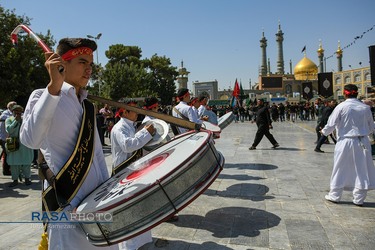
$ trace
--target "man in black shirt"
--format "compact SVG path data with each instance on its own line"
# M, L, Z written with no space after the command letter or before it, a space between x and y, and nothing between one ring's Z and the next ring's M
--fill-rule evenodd
M263 137L265 135L272 144L274 149L275 148L279 147L279 145L269 130L273 128L272 123L267 105L265 105L263 100L259 99L257 102L256 122L258 129L253 143L249 150L255 150L257 145L259 144Z
M323 129L326 124L327 124L329 117L333 111L336 105L337 104L335 100L333 100L328 103L328 105L322 111L322 115L317 127L319 128L319 132ZM314 150L316 152L323 153L325 152L320 149L322 145L322 144L326 142L327 138L327 136L321 135Z

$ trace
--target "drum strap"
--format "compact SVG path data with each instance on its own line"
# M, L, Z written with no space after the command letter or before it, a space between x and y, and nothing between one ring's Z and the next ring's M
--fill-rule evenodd
M118 173L137 160L142 157L143 153L143 150L141 149L137 149L139 150L134 151L132 155L127 159L121 163L117 166L113 168L112 172L112 176Z
M42 207L43 211L61 211L64 207L68 206L70 202L76 194L84 181L90 169L94 153L95 123L95 118L94 105L87 100L84 100L83 105L83 111L82 122L76 144L73 152L64 165L55 176L48 167L42 171L45 178L49 182L50 186L42 192Z
M180 115L182 119L190 121L189 120L189 118L188 118L181 113L175 106L173 109L176 113Z
M179 135L180 133L177 127L176 125L175 127L175 125L171 123L170 125L173 133L175 134L173 135ZM173 109L176 113L180 115L182 119L190 121L189 120L186 116L185 116L175 107Z

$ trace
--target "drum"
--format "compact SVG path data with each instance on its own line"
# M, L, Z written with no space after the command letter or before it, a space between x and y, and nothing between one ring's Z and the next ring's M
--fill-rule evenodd
M218 126L206 121L203 121L201 128L204 130L208 130L212 132L213 134L213 138L215 139L220 138L221 128Z
M143 128L145 125L149 124L153 124L156 131L155 135L153 135L153 138L142 148L147 151L151 151L160 146L171 140L171 139L168 134L169 132L169 128L168 124L164 121L159 119L152 119L142 124L139 129Z
M151 229L169 218L189 204L208 188L221 172L225 160L222 154L215 149L211 131L190 131L176 137L138 160L102 184L83 200L77 209L77 214L86 213L105 212L112 213L113 222L109 223L80 223L88 238L93 245L100 246L115 244L131 238Z
M234 119L235 118L232 111L229 112L222 116L218 119L218 126L222 129L226 128Z

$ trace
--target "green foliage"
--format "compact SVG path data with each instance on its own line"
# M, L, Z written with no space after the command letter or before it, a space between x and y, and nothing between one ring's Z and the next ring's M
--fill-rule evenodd
M6 10L0 6L0 39L1 43L0 50L0 85L0 107L5 107L8 101L15 100L22 105L25 105L31 92L35 89L45 87L48 83L49 79L48 74L44 66L44 62L45 60L43 50L38 46L36 42L27 36L20 34L18 41L18 46L14 47L10 39L11 32L20 24L30 25L30 19L25 16L17 16L14 11ZM46 37L39 33L38 36L48 45L53 45L54 41L49 31Z
M160 57L156 55L152 56L151 59L141 59L141 49L135 46L128 46L117 44L109 47L109 51L104 52L109 59L102 76L104 92L102 94L106 95L110 98L116 100L123 98L155 96L161 98L161 104L171 104L173 96L175 92L175 85L174 81L178 73L176 67L172 67L169 58L164 57Z

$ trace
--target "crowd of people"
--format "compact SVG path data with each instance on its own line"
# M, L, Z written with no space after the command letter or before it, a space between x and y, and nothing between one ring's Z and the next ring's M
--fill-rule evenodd
M36 90L31 94L25 109L11 101L0 117L0 125L3 166L3 174L11 176L12 181L9 187L14 187L19 184L18 180L24 177L26 186L31 184L30 175L31 164L35 161L35 152L41 152L45 163L42 173L44 179L42 197L44 210L72 212L84 198L110 177L103 154L104 138L109 137L111 143L112 163L112 175L143 155L142 148L151 140L155 133L155 127L147 121L154 119L151 115L141 117L129 107L140 105L133 99L124 100L129 108L112 109L107 105L97 111L92 103L87 100L87 92L85 88L92 72L93 54L97 47L95 41L83 38L65 38L59 41L56 52L45 52L46 61L45 65L50 77L50 81L46 88ZM258 127L253 144L249 149L254 151L264 135L268 138L274 148L279 148L279 144L270 132L273 122L317 120L317 139L315 152L323 152L320 148L336 128L337 142L335 149L333 173L331 179L330 191L325 198L332 202L339 202L344 189L351 188L353 192L353 203L362 206L368 190L375 188L375 170L372 159L368 135L375 130L374 121L368 104L364 104L356 98L358 93L356 86L348 84L345 88L346 101L336 105L336 101L323 101L319 98L313 103L291 103L269 104L260 99L248 106L223 107L207 106L208 97L203 95L191 98L189 89L183 88L179 89L176 95L176 105L161 107L157 98L152 96L146 98L143 102L143 109L166 113L188 121L200 124L208 121L217 125L217 118L230 111L234 114L236 122L253 121ZM71 227L67 230L62 227L46 227L50 249L92 249L93 247L80 227ZM117 244L116 249L136 249L152 240L150 230L131 239ZM186 128L176 126L172 129L175 135L187 132ZM82 159L78 167L72 159L77 157ZM100 249L114 249L112 245ZM144 122L144 127L136 128Z

